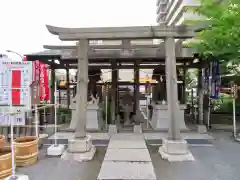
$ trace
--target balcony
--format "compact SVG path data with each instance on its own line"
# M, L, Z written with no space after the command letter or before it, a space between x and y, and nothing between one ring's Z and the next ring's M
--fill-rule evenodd
M164 23L165 25L166 20L165 22L166 18L166 13L164 14L158 14L156 19L157 23L162 24Z
M157 0L156 6L163 5L167 4L169 0Z
M160 20L164 20L165 21L167 13L168 12L160 12L158 15L158 16Z
M161 12L167 11L166 10L167 5L166 4L164 5L160 5L157 7L156 14L159 14Z
M187 16L189 16L191 19L191 15L188 14L190 14L194 12L194 9L200 5L200 2L199 2L195 0L184 0L180 1L175 1L170 8L167 15L166 20L168 23L168 25L175 24L180 20L183 14L183 13L188 12Z
M169 0L161 0L160 3L160 5L167 5Z

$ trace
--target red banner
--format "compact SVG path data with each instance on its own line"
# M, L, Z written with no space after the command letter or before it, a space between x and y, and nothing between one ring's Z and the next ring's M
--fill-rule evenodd
M49 93L48 80L48 76L47 65L43 63L38 60L37 60L33 62L33 81L39 81L40 88L39 92L40 90L40 101L48 101L49 99Z
M39 78L40 86L40 100L43 101L43 100L48 101L49 99L49 94L48 79L47 65L40 62L40 71L39 75L40 74Z

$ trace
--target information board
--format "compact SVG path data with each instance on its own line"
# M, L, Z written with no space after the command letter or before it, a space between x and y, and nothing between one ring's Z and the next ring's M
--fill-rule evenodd
M8 115L7 114L10 110L10 105L12 106L11 111L19 111L17 110L23 111L31 108L31 102L30 85L32 82L32 62L24 61L25 62L9 61L1 61L0 64L0 125L8 125L10 124L10 120ZM13 124L16 125L25 125L25 113L20 113L12 118Z

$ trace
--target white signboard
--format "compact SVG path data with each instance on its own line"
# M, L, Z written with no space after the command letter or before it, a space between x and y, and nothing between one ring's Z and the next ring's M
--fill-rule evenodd
M20 113L12 117L12 119L9 118L11 117L7 114L11 111L10 110L9 106L3 107L5 106L0 106L0 125L10 125L12 120L13 125L25 125L25 113ZM22 111L27 108L23 107L12 107L12 111L14 111L14 112L19 110Z
M0 64L0 125L8 125L10 124L10 120L8 115L7 114L11 110L9 108L11 104L12 106L11 111L17 112L15 111L19 110L24 111L24 110L32 108L31 107L30 85L32 82L32 62L24 61L26 62L8 61L1 61ZM20 113L12 118L13 124L16 125L25 125L25 113Z

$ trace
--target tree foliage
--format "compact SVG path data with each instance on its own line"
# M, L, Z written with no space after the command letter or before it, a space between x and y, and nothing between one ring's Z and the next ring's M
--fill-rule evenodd
M221 2L216 0L200 0L201 4L196 10L196 12L203 16L207 25L205 29L197 33L197 37L196 37L198 41L194 41L193 43L189 44L189 46L195 48L199 53L204 55L207 54L212 54L220 58L227 64L230 62L234 65L239 65L240 53L240 0L222 0Z
M196 86L197 84L198 70L196 69L189 69L186 73L186 80L185 78L186 87L189 88L192 86Z

